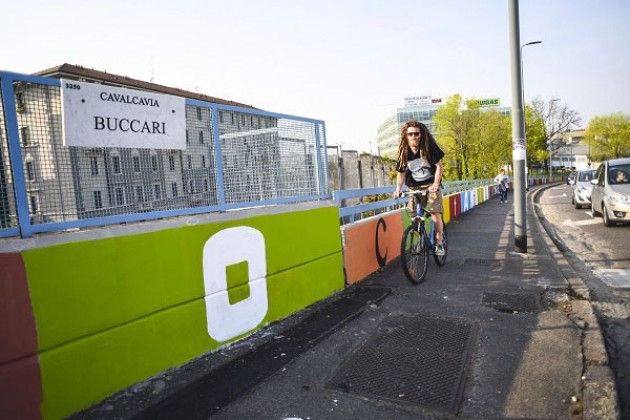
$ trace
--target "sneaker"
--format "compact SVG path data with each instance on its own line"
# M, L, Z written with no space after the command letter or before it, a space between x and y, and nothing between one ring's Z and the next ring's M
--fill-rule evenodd
M445 250L442 244L437 244L434 251L435 255L440 256L446 255L445 254Z

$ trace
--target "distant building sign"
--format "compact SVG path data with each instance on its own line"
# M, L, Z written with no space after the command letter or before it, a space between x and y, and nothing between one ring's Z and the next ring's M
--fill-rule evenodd
M62 79L61 84L63 136L64 146L169 149L186 149L186 132L185 99L173 96L110 86Z
M486 99L482 99L478 100L479 105L482 107L488 107L499 106L500 104L500 99L498 98L484 98Z
M406 97L405 100L405 107L414 106L428 105L432 103L432 97L429 95L423 95L421 96Z
M442 103L442 98L433 98L431 101L432 104L438 104Z

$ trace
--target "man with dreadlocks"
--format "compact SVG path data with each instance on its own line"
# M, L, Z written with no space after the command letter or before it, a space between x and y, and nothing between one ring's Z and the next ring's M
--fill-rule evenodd
M431 214L436 230L436 255L444 255L445 251L442 244L443 223L442 225L443 200L440 188L443 170L441 161L444 154L427 128L424 124L411 120L402 127L398 152L396 189L394 196L399 198L404 183L411 190L428 190L429 194L421 196L421 203ZM408 203L411 214L415 216L416 196L412 196Z

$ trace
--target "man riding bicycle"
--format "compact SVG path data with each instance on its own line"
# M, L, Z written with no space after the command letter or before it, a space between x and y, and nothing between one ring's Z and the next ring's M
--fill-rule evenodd
M441 160L444 154L427 128L424 124L412 120L407 122L401 130L398 152L396 189L394 193L394 197L400 197L403 185L407 185L410 190L417 190L428 191L427 195L422 195L420 204L430 212L435 226L436 234L436 255L444 255L445 251L442 243L443 237L443 227L441 215L443 211L443 201L440 187L443 171ZM412 218L415 214L416 203L418 199L414 194L409 201L409 207Z

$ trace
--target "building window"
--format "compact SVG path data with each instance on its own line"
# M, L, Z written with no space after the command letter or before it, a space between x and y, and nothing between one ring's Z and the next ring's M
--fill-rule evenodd
M244 125L245 125L245 115L243 114L241 114L241 124Z
M121 172L120 156L113 156L112 159L113 172L116 174L120 174Z
M202 119L202 111L200 107L198 107L196 108L197 114L197 119L200 120Z
M24 94L21 92L17 92L15 93L16 103L16 111L19 113L24 113L26 109L25 106L24 98Z
M34 195L29 195L30 206L31 208L31 213L37 213L39 210L38 205L38 201L36 196Z
M176 170L175 169L175 160L174 155L170 154L169 157L169 169L172 171Z
M230 114L231 118L231 124L235 124L235 117L234 113L231 112Z
M157 155L152 155L151 158L152 165L152 169L153 171L157 171L158 169L158 159Z
M124 203L124 195L123 188L121 187L117 187L115 190L116 204L119 205L123 205Z
M222 111L219 111L219 122L222 123L224 122L224 118L223 113Z
M140 172L140 157L138 156L133 156L133 163L134 171L136 172Z
M204 191L206 191L207 193L208 189L208 180L204 178L203 182L204 186Z
M200 144L204 144L204 135L203 131L199 131L199 142Z
M138 202L142 202L143 200L143 191L142 186L137 186L136 189L136 201Z
M192 169L192 162L191 155L188 155L187 157L188 169Z
M34 164L33 161L27 161L26 164L26 171L27 179L28 181L32 181L35 180Z
M29 127L22 127L20 130L21 135L22 143L23 146L27 146L30 145L30 132Z
M201 157L202 167L205 168L206 168L206 159L205 155L202 155Z
M154 186L155 199L157 200L161 199L161 190L160 185L156 184Z
M99 174L98 161L98 157L96 156L90 156L90 161L91 175L94 176L98 175Z
M172 192L173 197L177 197L178 195L178 186L176 182L174 182L171 184Z
M261 118L259 117L257 117L257 127L260 128L261 128Z
M95 190L97 191L93 191L94 201L94 206L96 209L100 209L103 207L102 200L102 195L100 190Z
M194 184L193 180L190 180L190 192L191 194L194 193Z
M189 133L187 129L186 131L186 143L188 146L189 142Z
M254 123L253 115L250 115L250 127L253 127Z

